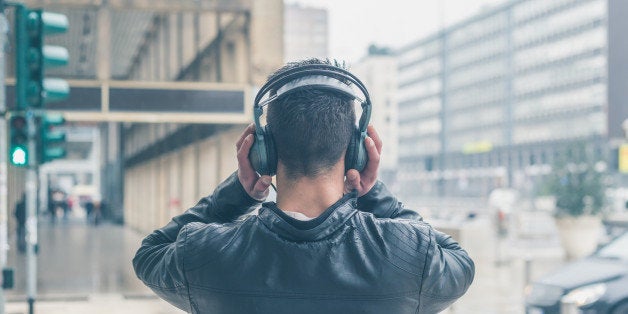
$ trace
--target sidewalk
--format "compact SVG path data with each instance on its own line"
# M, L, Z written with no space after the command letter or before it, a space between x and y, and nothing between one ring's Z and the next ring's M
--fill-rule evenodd
M68 296L55 300L43 300L35 303L35 313L56 314L109 314L113 313L118 314L176 314L185 313L154 296L125 296L118 294L97 294L86 297L79 296L72 299ZM28 314L28 307L25 302L8 302L6 308L6 314Z
M549 272L564 264L564 255L558 239L551 236L541 240L532 238L518 238L499 240L489 221L478 221L478 223L462 230L461 246L466 249L474 260L476 268L476 274L472 285L467 293L443 314L524 314L524 289L528 280L532 282Z
M65 222L59 219L54 226L44 217L40 217L39 237L40 251L38 258L38 271L37 296L35 307L35 314L113 313L156 314L184 313L160 299L137 279L133 271L131 261L143 237L138 233L122 226L105 223L97 226L89 225L79 217L74 217ZM8 262L15 270L15 289L5 291L7 300L6 313L14 314L28 313L25 292L26 288L25 271L26 260L24 254L17 254L15 250L10 250Z

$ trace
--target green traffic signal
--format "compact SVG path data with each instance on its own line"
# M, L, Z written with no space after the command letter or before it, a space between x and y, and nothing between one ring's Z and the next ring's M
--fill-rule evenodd
M63 115L61 114L46 114L43 118L44 123L49 126L59 126L64 125L66 121Z
M47 45L42 48L43 49L42 53L44 60L44 65L53 67L58 66L64 66L68 64L69 59L69 55L68 50L64 47Z
M28 161L28 158L27 151L24 147L19 146L15 147L14 147L10 153L10 159L12 164L18 166L26 166Z
M48 35L54 34L65 33L68 31L69 25L68 19L66 15L43 11L45 12L41 12L40 19L42 24L43 32Z
M69 84L66 80L54 78L47 78L43 80L43 87L44 95L46 102L52 102L64 100L68 97L70 90Z
M10 136L9 153L9 157L11 164L21 167L28 165L28 159L29 155L28 150L28 134L27 121L24 115L13 115L10 120Z
M55 159L65 158L66 154L65 146L66 136L65 132L53 129L66 123L62 114L46 114L41 117L39 129L40 133L39 148L38 150L39 154L39 163L42 164Z
M68 51L65 47L44 45L46 35L63 33L68 30L68 20L65 15L37 10L30 10L22 5L18 5L16 9L15 29L16 37L16 94L18 108L24 110L31 108L42 108L46 102L62 101L69 96L69 85L66 80L45 78L45 67L66 66L70 58Z

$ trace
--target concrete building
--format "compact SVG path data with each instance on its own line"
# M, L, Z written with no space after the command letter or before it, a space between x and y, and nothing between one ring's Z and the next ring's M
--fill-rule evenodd
M626 42L619 34L626 26L619 13L610 14L614 5L616 10L626 10L626 6L607 0L563 0L559 1L513 0L488 10L409 45L399 50L399 165L398 180L404 196L413 197L430 195L449 196L487 196L492 189L499 187L512 187L529 192L540 175L548 172L554 157L565 152L572 143L582 141L598 156L607 156L609 140L616 135L608 130L619 128L620 119L608 113L623 110L619 97L611 97L610 89L627 70L615 69L616 74L609 74L615 63L621 63L618 52L626 47L613 48L612 42Z
M153 22L152 32L146 36L134 59L135 65L128 75L143 81L184 81L217 83L224 91L244 84L243 105L244 120L240 122L219 118L213 123L135 123L123 125L119 130L109 130L112 138L121 138L119 156L123 161L124 191L117 192L123 195L124 222L139 230L147 232L168 222L170 218L195 205L200 198L209 195L218 184L237 169L235 142L248 122L252 122L252 99L255 86L260 86L271 72L282 65L283 5L281 0L241 1L244 14L224 14L218 10L201 14L189 12L184 15L168 14ZM169 46L172 51L181 51L176 55L163 55ZM183 43L183 48L176 49L178 43ZM167 71L165 64L176 70Z
M396 58L389 50L383 49L379 51L373 47L367 56L366 56L357 63L352 65L350 69L366 86L369 91L373 107L372 108L371 122L377 129L378 133L382 139L384 146L380 166L380 179L387 183L389 187L393 187L395 182L397 166L398 144L397 134L398 128L398 122L396 98L397 82L397 62Z
M329 37L328 14L325 9L306 7L296 4L286 4L284 14L284 60L287 62L313 57L324 58L328 56Z
M254 89L263 83L268 75L283 64L283 0L228 0L206 1L184 0L108 0L24 0L29 8L41 8L68 16L70 27L69 33L46 38L47 43L66 46L70 54L69 66L48 71L47 75L69 79L71 90L70 97L64 102L47 104L46 111L63 113L70 126L96 127L98 138L92 142L92 152L97 152L97 173L90 174L90 182L101 188L100 194L108 206L110 217L146 234L164 224L173 216L194 205L200 197L208 195L219 182L236 170L235 141L245 126L252 121L252 102ZM10 195L19 195L24 182L22 169L10 169ZM44 168L53 173L63 164L71 171L79 165L69 160L58 160ZM7 99L11 102L13 70L9 61ZM93 170L81 164L81 172ZM12 196L10 207L15 202Z

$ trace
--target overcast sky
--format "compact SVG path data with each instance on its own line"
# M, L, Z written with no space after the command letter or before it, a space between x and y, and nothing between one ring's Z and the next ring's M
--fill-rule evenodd
M355 62L365 55L368 45L372 43L398 48L406 45L435 32L442 27L456 23L476 13L485 8L497 5L505 0L284 0L288 3L298 3L310 7L326 8L329 14L330 40L330 51L331 57L342 59L351 63Z

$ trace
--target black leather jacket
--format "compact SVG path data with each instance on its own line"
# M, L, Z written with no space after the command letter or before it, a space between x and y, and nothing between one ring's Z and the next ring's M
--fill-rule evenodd
M435 230L415 212L404 209L379 181L369 193L356 199L354 193L346 195L317 218L309 221L295 220L278 209L274 203L264 203L257 215L247 215L260 204L246 194L235 173L215 190L214 194L200 200L198 204L145 238L133 261L136 275L163 299L183 310L195 313L436 313L444 309L465 293L474 278L474 265L470 257L451 237Z

